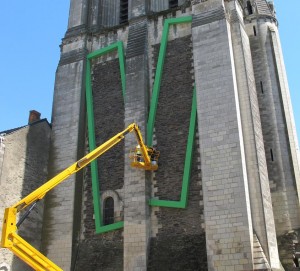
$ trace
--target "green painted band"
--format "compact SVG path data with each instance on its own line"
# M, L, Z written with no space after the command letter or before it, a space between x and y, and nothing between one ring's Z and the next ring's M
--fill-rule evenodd
M87 60L86 73L86 93L87 113L88 127L89 147L90 151L95 149L96 147L95 133L94 116L92 93L91 70L91 64L89 60ZM95 225L96 229L100 227L101 227L101 217L102 219L100 204L100 195L98 179L98 175L97 162L95 161L94 160L91 164L92 187L93 199L94 210L95 216Z
M90 152L96 148L95 131L94 117L93 100L92 89L91 66L91 60L106 54L114 50L117 50L119 59L119 63L121 79L122 89L122 94L125 104L126 88L125 59L124 55L123 44L122 40L104 48L95 51L91 53L87 56L86 81L86 98L87 110L88 132L89 146ZM92 161L91 166L92 190L94 211L95 217L95 223L96 233L101 233L117 229L122 228L124 224L123 222L119 222L104 226L103 227L102 217L100 191L100 186L98 172L98 168L97 161Z
M197 106L196 99L196 87L194 86L192 102L192 107L190 120L189 129L188 139L186 153L184 169L183 182L182 186L181 199L185 207L187 206L188 194L192 164L194 142L196 130L196 122L197 118L196 117L197 111L196 104Z
M124 227L124 222L122 221L120 222L118 222L111 224L103 226L99 227L101 228L96 229L96 234L99 234L115 230L120 229Z
M87 59L90 60L91 60L100 56L108 53L119 48L117 47L123 42L119 41L117 42L112 44L104 48L102 48L91 53L87 55Z
M153 206L165 207L172 208L186 208L183 203L182 201L172 201L164 200L150 199L149 202L150 205Z

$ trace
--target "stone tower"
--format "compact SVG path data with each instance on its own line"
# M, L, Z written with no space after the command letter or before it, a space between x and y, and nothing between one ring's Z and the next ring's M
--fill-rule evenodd
M101 157L87 169L56 188L46 197L43 230L43 252L65 270L274 270L289 270L293 267L300 219L298 191L300 182L298 145L274 8L269 0L205 0L191 1L177 0L71 0L68 28L61 45L61 56L56 75L53 109L51 150L49 170L51 177L134 121L138 123L148 144L157 148L161 153L158 171L151 173L133 169L129 166L128 153L136 143L134 137L129 135L123 142Z

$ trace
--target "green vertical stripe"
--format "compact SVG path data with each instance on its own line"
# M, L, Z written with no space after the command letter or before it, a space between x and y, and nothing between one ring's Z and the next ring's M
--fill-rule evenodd
M93 100L92 90L91 67L91 60L101 56L110 52L114 50L118 50L120 72L121 76L122 92L125 104L126 88L126 83L125 64L124 57L123 42L119 41L111 45L91 53L87 57L86 80L86 99L87 107L88 129L89 146L90 152L96 148L95 131L94 117ZM95 221L96 233L101 233L122 228L125 224L122 222L117 222L109 225L103 226L101 206L100 187L98 172L98 168L97 159L91 163L92 190L94 211L95 217Z
M91 64L89 59L87 60L86 77L86 94L87 108L88 128L89 146L90 152L96 148L95 131L94 119L93 100L92 92L91 71ZM93 198L94 211L95 215L95 222L96 228L100 227L102 223L101 222L102 214L101 216L100 199L100 192L98 178L98 172L97 159L91 163L92 188Z
M152 146L153 134L155 119L157 107L160 88L164 62L167 45L169 26L167 19L164 24L163 32L162 37L158 60L154 83L152 96L151 100L149 116L147 126L147 144L148 146Z
M192 166L193 150L194 143L196 130L197 113L196 92L196 87L194 87L192 102L191 114L189 128L188 140L187 144L185 161L184 165L184 169L182 187L180 201L172 201L164 200L150 199L149 204L153 206L167 207L174 208L186 208L188 199L188 194L190 179L190 175Z
M118 48L119 64L121 77L122 91L124 102L125 105L126 89L126 82L125 65L125 60L124 53L123 42L119 41L118 44Z
M164 26L162 36L160 49L158 59L153 88L149 114L147 126L147 144L148 146L152 146L154 123L155 125L155 119L158 101L161 82L163 71L164 62L167 46L168 39L169 27L172 24L189 23L192 21L192 16L187 16L185 17L176 18L170 19L166 19L164 23Z
M195 136L196 120L196 111L197 113L196 106L196 87L194 87L193 95L192 106L190 121L188 138L186 154L185 160L184 171L182 188L181 197L181 201L183 204L185 208L187 204L188 195L188 191L189 187L191 170L192 166L193 150Z

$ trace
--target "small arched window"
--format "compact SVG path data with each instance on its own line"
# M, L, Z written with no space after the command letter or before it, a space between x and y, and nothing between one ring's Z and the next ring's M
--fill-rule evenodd
M107 197L104 202L104 225L108 225L114 223L114 199L111 197Z

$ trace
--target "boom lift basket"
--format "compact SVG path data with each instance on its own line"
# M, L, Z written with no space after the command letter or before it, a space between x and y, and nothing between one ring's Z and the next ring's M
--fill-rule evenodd
M135 148L130 150L129 159L130 157L131 163L131 167L143 169L145 170L145 166L147 166L146 170L157 170L158 168L158 160L160 153L160 152L151 147L147 147L146 145L147 151L147 153L151 163L149 165L145 165L145 159L139 145L138 144Z

